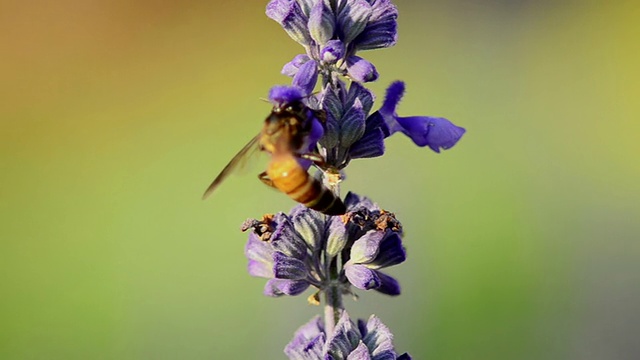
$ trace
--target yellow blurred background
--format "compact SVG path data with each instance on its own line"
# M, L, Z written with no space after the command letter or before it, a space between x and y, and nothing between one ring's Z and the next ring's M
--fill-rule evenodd
M248 277L243 249L246 238L238 229L244 219L291 208L295 203L256 180L261 164L224 184L206 203L199 199L204 188L233 155L258 131L270 106L259 100L271 86L290 81L279 73L282 65L302 50L263 12L267 1L30 1L2 0L0 8L0 359L283 359L282 349L297 328L322 309L307 305L304 297L274 299L261 296L264 280ZM640 104L640 7L634 1L398 1L400 38L396 47L360 54L377 65L381 79L370 87L381 97L386 86L396 78L407 81L407 93L399 109L399 114L445 116L468 130L458 146L439 155L414 146L406 137L390 137L384 158L353 161L343 188L367 195L398 215L406 230L407 262L390 271L403 285L403 295L396 298L361 292L359 301L346 300L346 307L355 318L376 314L394 331L396 348L419 359L632 359L640 357L640 208Z

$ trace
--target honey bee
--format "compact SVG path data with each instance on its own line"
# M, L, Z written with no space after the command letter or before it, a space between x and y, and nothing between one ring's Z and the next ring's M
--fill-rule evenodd
M323 158L319 153L309 151L308 138L312 131L313 121L308 115L310 110L315 113L318 119L325 119L322 111L312 110L303 104L301 100L295 100L276 104L266 119L261 132L239 151L209 186L203 195L203 199L209 196L228 175L248 156L257 149L269 153L271 158L266 170L258 175L259 179L264 183L281 191L294 200L312 209L328 215L342 215L347 211L343 202L330 190L323 185L321 181L311 176L300 162L310 161L322 169L327 168Z

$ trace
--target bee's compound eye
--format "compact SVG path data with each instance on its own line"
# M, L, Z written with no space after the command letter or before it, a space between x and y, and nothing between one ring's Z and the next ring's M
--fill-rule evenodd
M286 110L290 112L297 113L303 110L304 105L300 102L298 100L287 105Z

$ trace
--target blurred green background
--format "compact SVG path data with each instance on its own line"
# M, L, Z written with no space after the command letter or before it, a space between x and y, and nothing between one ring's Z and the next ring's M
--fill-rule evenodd
M226 162L258 131L270 106L260 101L272 85L289 82L278 70L301 50L263 11L267 1L16 1L0 2L0 359L277 359L296 328L322 310L306 304L305 297L274 299L261 296L264 280L248 277L243 249L246 236L238 230L245 218L291 208L294 202L256 181L261 164L223 185L208 202L199 200L204 189ZM640 102L640 7L633 1L398 1L400 38L396 47L362 54L376 65L382 77L370 87L380 96L391 80L407 80L407 93L399 109L399 114L445 116L469 130L456 147L439 155L416 147L406 137L391 137L383 158L354 161L343 189L365 194L398 215L406 229L407 262L389 272L402 282L404 295L393 299L371 292L345 304L354 317L375 313L394 331L396 348L420 359L637 359L640 354L640 206Z

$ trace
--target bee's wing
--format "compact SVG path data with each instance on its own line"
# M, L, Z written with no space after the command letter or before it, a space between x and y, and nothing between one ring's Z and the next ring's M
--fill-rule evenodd
M205 199L211 194L224 179L236 169L241 166L245 159L255 152L260 150L259 143L260 133L252 139L238 152L213 181L208 187L201 198Z

